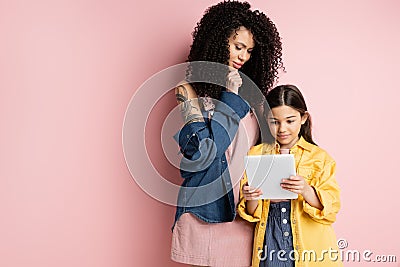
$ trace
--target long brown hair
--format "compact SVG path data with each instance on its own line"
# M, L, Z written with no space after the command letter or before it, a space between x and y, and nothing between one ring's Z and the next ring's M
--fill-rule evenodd
M268 112L273 108L285 105L290 107L296 110L303 116L308 113L306 103L302 94L296 86L292 85L280 85L269 91L266 97L264 112L264 116L266 117ZM301 127L299 134L299 138L301 136L308 142L312 144L316 145L312 138L312 124L310 115L309 113L306 121ZM271 140L271 137L266 140Z

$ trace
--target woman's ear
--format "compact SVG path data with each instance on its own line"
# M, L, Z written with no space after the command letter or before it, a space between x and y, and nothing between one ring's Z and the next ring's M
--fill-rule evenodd
M301 119L301 123L302 125L306 122L309 117L309 114L306 110L305 112L302 116Z

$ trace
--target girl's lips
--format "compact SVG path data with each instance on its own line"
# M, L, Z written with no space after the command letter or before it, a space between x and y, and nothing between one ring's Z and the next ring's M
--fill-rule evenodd
M289 137L289 135L278 135L278 138L284 139Z

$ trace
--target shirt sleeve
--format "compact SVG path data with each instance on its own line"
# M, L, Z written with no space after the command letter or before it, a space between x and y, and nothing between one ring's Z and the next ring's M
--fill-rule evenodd
M305 212L310 215L312 219L320 223L325 224L331 224L336 221L336 216L340 209L341 204L340 199L340 189L335 178L336 163L333 161L326 164L325 165L320 177L316 179L317 181L313 187L323 207L322 211L310 205L305 201L303 201L303 207Z
M181 162L181 170L196 172L204 170L208 167L215 158L221 158L231 143L238 129L240 121L249 111L250 107L246 101L241 97L234 93L222 91L220 101L216 101L214 112L212 119L201 122L193 122L186 125L175 135L181 151L184 157Z

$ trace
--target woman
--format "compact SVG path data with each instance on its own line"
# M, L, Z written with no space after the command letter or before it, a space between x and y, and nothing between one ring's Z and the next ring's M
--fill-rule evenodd
M262 106L268 89L272 87L277 77L278 70L281 66L281 41L277 30L272 21L259 11L251 11L248 2L225 1L208 8L193 33L193 41L188 58L189 65L186 80L175 89L177 99L180 104L185 124L179 133L178 140L183 157L181 164L181 174L184 179L179 196L173 231L171 258L175 261L195 266L250 266L254 225L245 221L236 215L239 193L240 182L243 172L243 157L251 147L260 140L260 128L257 121L257 115L262 116ZM200 61L209 63L196 63Z

